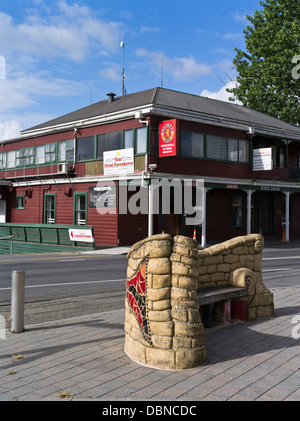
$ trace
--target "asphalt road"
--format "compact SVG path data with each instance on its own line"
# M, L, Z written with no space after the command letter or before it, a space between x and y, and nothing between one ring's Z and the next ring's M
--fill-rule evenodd
M126 255L107 255L59 254L44 255L0 256L0 314L8 318L10 314L11 288L11 274L13 270L24 270L26 279L25 300L25 325L56 320L124 308L125 290L125 283L127 264ZM280 287L300 287L300 248L277 247L279 248L266 248L263 253L263 277L265 285L269 288Z
M0 304L9 303L11 299L11 287L12 271L25 271L25 301L31 301L78 296L84 294L90 294L108 291L125 291L125 283L127 264L126 255L104 255L82 254L55 254L43 255L38 255L0 256Z

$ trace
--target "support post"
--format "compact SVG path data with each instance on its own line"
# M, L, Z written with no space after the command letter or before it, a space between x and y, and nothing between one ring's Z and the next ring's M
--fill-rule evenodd
M207 214L206 210L207 206L206 204L207 192L211 189L209 188L204 188L203 201L203 217L202 228L201 241L201 245L204 249L206 246L206 224Z
M251 234L251 201L252 193L255 191L251 190L247 190L246 193L247 191L247 235Z
M16 333L20 333L24 331L24 309L25 287L25 271L12 271L12 285L11 308L11 332Z
M154 186L152 184L150 179L150 181L148 189L148 237L152 236L153 234L153 193Z
M286 216L285 220L286 222L285 229L285 242L289 243L289 229L290 223L289 219L290 201L290 192L285 192L286 199L285 204L285 212Z

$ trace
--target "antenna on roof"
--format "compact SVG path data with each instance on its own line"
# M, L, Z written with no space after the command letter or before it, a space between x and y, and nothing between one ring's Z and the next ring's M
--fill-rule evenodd
M161 86L163 89L163 56L161 59Z
M122 49L122 96L126 95L125 94L125 86L124 84L125 80L124 65L124 50L125 46L124 37L124 33L123 35L123 41L121 41L120 46Z

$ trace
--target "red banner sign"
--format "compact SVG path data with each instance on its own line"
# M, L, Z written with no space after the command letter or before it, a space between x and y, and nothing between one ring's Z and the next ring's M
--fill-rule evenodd
M159 157L174 156L178 155L179 153L178 147L179 143L178 134L178 123L176 119L164 121L159 124Z

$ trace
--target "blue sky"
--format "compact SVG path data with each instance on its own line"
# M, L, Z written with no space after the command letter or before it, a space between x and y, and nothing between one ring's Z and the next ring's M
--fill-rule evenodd
M224 100L229 96L224 89L235 82L236 74L232 61L235 56L234 47L244 49L244 37L243 30L249 22L245 18L246 13L252 15L256 9L262 9L258 0L189 0L185 2L177 0L165 0L146 2L131 0L14 0L8 1L0 0L0 140L19 136L20 131L104 99L107 93L113 91L118 95L122 95L122 49L120 45L124 38L125 86L127 94L162 85L166 88ZM163 82L161 77L163 67Z

